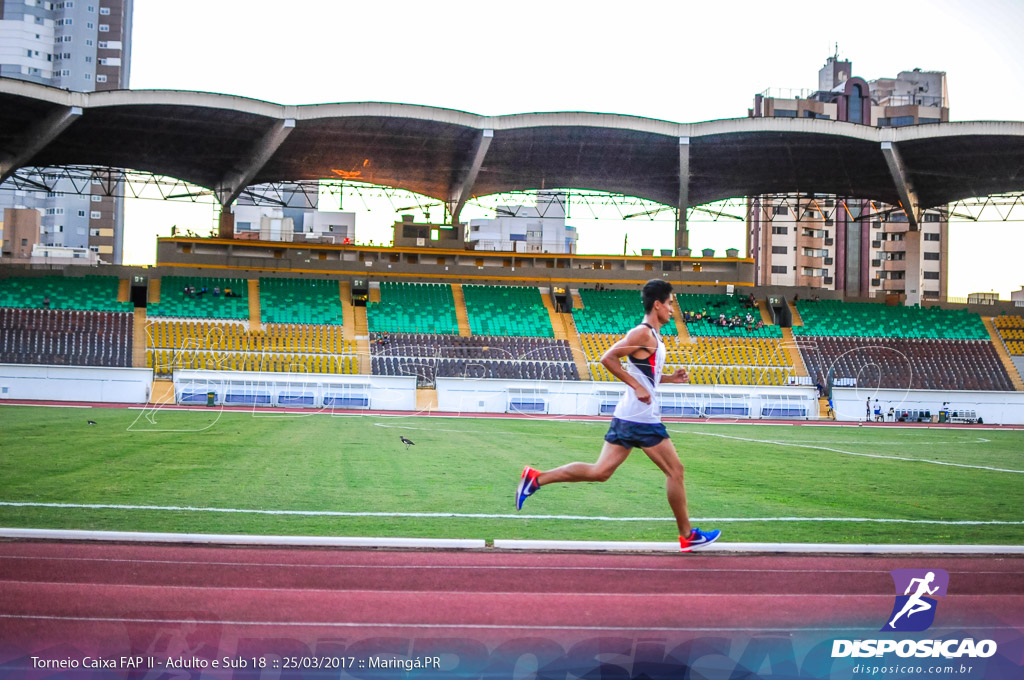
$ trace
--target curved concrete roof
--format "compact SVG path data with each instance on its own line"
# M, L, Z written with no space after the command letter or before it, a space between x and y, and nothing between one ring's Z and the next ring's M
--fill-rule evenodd
M623 115L572 112L530 113L492 117L433 107L380 103L351 103L287 106L234 96L200 92L136 90L76 93L16 80L0 79L0 175L7 177L20 166L107 165L164 174L216 190L222 202L234 197L245 185L276 181L344 178L411 190L460 207L468 197L512 190L568 187L624 193L671 205L697 205L725 198L780 192L818 192L897 203L906 198L920 210L968 197L1024 190L1024 122L967 122L885 129L834 121L779 118L747 118L685 124Z

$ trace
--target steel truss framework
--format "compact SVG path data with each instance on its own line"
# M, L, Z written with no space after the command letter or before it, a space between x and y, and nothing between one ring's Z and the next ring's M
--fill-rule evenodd
M22 167L0 186L0 190L57 192L77 194L217 204L215 193L184 181L151 173L100 166L64 166L47 168ZM548 210L559 209L569 218L625 221L630 220L666 221L677 222L677 207L627 195L566 188L542 190L555 199L537 205L538 190L510 192L470 198L468 203L501 216L517 217L526 208L544 218ZM759 215L761 222L771 222L778 207L786 206L791 212L790 220L832 220L843 210L853 221L900 219L904 210L879 202L817 194L778 194L746 198L740 197L689 208L687 222L748 221ZM315 209L323 195L338 199L338 209L352 209L352 201L369 208L367 201L387 199L396 212L421 211L429 218L431 209L440 209L450 218L446 204L407 190L346 180L327 179L272 183L249 186L241 193L256 204ZM937 208L926 212L947 212L950 217L977 222L1024 221L1024 191L958 200L945 208ZM524 205L509 205L521 200Z

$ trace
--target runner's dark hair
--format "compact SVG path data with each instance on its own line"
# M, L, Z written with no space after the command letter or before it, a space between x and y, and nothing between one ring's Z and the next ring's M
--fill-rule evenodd
M656 301L665 302L668 300L672 292L672 287L670 283L659 279L652 279L645 284L642 290L642 296L643 306L645 314L651 311Z

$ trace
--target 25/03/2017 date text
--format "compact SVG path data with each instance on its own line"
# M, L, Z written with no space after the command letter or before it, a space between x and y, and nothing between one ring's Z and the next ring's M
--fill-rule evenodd
M400 669L406 671L417 669L441 669L440 657L433 656L410 658L390 657L349 657L335 656L313 657L224 657L209 659L198 657L181 658L169 657L138 656L103 658L86 657L82 658L47 659L32 656L33 668L60 669L127 669L249 669L308 670L373 669Z
M285 657L270 660L270 666L284 670L301 669L398 669L409 671L416 669L440 669L440 657L429 657L403 658L369 657L365 658L349 657ZM257 661L267 662L266 658Z

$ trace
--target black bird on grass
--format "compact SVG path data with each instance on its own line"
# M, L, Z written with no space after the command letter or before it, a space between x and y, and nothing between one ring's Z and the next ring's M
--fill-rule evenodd
M97 424L96 421L92 420L87 420L87 424L91 426L95 426Z
M410 445L415 445L415 442L405 437L400 435L400 439L403 444L405 444L407 451Z

